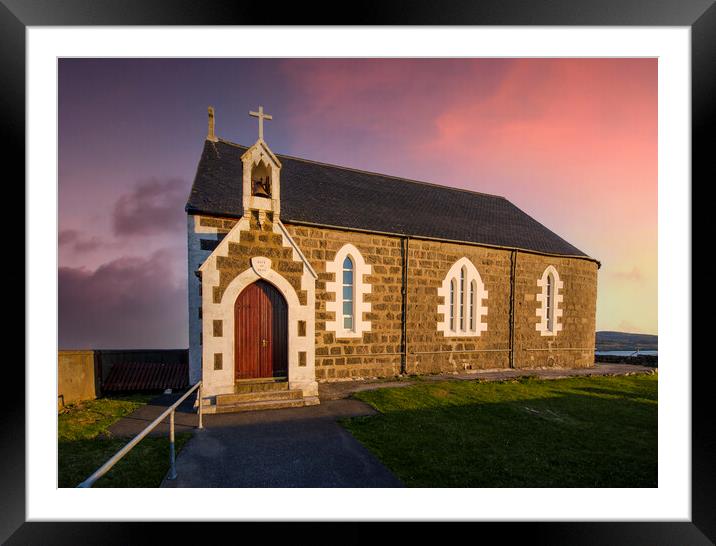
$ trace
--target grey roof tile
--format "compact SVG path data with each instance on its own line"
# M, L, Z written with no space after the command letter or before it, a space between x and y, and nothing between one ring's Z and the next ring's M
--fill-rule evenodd
M337 227L520 249L554 255L589 257L502 197L351 169L277 154L282 164L281 177L281 220L286 223L294 222ZM215 143L206 141L186 208L187 212L236 217L242 216L242 169L241 156L248 147L220 140Z

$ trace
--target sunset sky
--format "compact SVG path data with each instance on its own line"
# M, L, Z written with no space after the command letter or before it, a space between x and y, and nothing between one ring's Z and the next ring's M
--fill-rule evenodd
M187 346L186 243L185 205L206 135L208 105L215 106L217 136L245 145L255 142L258 122L247 113L261 104L275 119L266 123L265 138L274 152L446 185L502 195L575 246L600 261L596 329L657 334L657 59L606 59L155 59L61 59L59 65L59 348L182 348Z

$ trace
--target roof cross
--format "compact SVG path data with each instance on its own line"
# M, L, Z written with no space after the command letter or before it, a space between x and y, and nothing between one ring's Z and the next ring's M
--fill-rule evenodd
M259 139L263 141L263 123L264 119L268 120L272 120L272 115L264 114L263 110L263 106L259 106L258 112L250 111L249 115L253 117L257 117L259 121Z

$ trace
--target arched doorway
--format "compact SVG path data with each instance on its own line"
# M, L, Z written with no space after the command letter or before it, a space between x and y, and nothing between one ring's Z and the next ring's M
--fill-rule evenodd
M287 377L288 361L288 308L285 298L273 285L263 280L258 280L245 288L237 298L234 306L235 348L235 379L270 378Z

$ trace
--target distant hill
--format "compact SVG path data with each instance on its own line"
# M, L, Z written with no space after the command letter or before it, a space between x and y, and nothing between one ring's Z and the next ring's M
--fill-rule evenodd
M596 334L596 349L601 351L614 350L634 350L638 347L641 350L658 350L658 335L643 334L627 333L611 331L598 331Z

